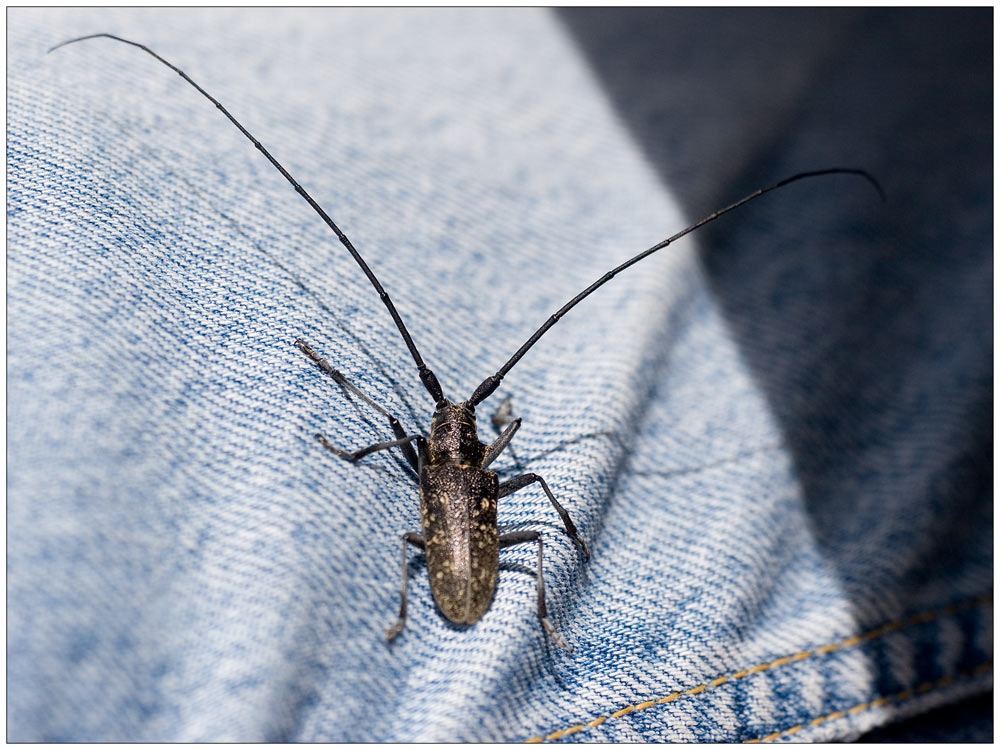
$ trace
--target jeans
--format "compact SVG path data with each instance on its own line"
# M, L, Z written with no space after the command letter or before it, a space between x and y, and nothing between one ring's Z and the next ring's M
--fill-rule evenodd
M645 741L844 740L992 689L992 97L989 11L723 11L11 9L8 26L8 740L91 741ZM570 513L592 553L585 561L537 483L499 500L501 531L540 530L549 618L573 650L558 649L535 616L535 544L502 550L496 596L481 622L456 627L435 611L422 552L408 549L409 613L402 635L385 643L399 605L401 533L419 530L418 488L399 451L378 452L353 465L324 450L314 435L350 450L393 438L383 417L321 373L293 344L301 337L412 432L426 433L433 408L403 341L363 273L325 225L233 126L189 85L140 50L102 38L45 53L56 42L105 30L150 45L220 100L332 215L376 272L449 399L464 400L562 304L614 266L722 205L797 171L833 166L865 166L884 184L886 203L861 179L839 176L801 182L754 202L625 271L574 309L522 359L478 411L481 440L497 437L489 417L507 396L524 425L493 467L503 479L536 472Z

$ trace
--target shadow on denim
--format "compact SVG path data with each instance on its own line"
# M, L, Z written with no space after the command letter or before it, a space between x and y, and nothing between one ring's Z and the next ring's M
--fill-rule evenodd
M889 198L882 206L867 185L846 178L817 181L770 196L700 232L701 263L742 354L768 401L790 449L817 547L836 569L860 623L876 623L883 614L951 601L990 577L992 509L992 43L990 11L812 9L783 11L701 9L697 10L562 10L559 14L650 162L694 220L752 190L798 171L834 166L865 167L881 180Z

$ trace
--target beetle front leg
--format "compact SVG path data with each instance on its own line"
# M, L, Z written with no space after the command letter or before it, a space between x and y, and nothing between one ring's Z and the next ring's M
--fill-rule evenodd
M508 445L521 424L521 419L517 418L510 421L495 441L488 447L484 453L481 468L487 468L500 454Z
M405 624L407 605L408 573L408 562L406 552L406 545L410 544L422 550L426 548L423 537L415 532L405 532L402 537L402 579L400 612L396 624L386 632L387 640L392 641L402 630Z
M540 532L527 530L504 534L499 537L499 545L501 549L517 544L535 541L538 545L537 570L537 612L543 627L553 640L556 645L572 652L572 647L555 629L548 617L544 591L543 572L543 543Z
M539 483L562 520L567 533L581 548L585 556L589 560L589 551L585 542L577 530L569 514L557 500L545 481L535 473L527 473L501 483L498 489L498 498L504 497L532 483Z
M514 420L512 413L512 400L510 396L506 396L494 413L491 418L491 422L498 431L503 427Z
M491 423L497 432L498 437L485 453L482 468L485 468L497 458L502 451L506 449L514 434L520 426L522 419L513 417L511 396L506 396L491 418ZM511 446L510 455L515 466L518 471L524 470L513 448Z
M342 388L355 395L381 414L388 420L391 428L397 440L404 440L406 434L397 418L353 384L340 372L334 368L331 364L302 339L297 339L294 344L321 370L327 374ZM418 458L412 447L407 443L400 443L404 455L407 461L419 476ZM326 447L337 455L346 458L349 454L334 448L327 443L324 437L323 442Z

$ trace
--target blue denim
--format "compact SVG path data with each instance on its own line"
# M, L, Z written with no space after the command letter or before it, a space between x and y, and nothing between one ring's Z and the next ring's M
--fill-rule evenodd
M10 9L8 21L8 511L8 740L643 741L844 740L992 689L992 97L989 11L555 12L539 9L243 10ZM500 500L500 529L541 531L550 618L574 650L557 649L535 616L535 545L504 549L495 601L477 625L453 626L434 609L422 553L409 550L409 622L393 644L384 641L399 605L401 533L419 529L418 490L400 454L383 451L351 466L321 448L314 433L350 450L392 438L384 419L322 375L292 344L301 336L412 431L427 431L433 406L379 298L327 228L249 143L198 93L142 51L101 38L44 54L53 43L103 30L148 44L220 99L333 215L380 277L449 398L462 400L567 299L632 254L758 186L807 168L862 165L879 176L889 197L884 205L863 181L842 176L789 186L640 263L579 305L530 351L478 411L482 440L496 436L488 418L506 395L524 425L494 467L504 480L529 470L543 477L572 516L593 553L585 562L537 484Z

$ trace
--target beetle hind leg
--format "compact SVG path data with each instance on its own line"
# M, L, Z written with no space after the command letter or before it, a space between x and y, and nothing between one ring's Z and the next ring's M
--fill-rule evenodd
M401 604L397 621L386 633L387 640L392 641L403 630L406 618L407 602L408 574L407 543L415 546L422 550L425 549L425 542L422 536L415 532L407 532L402 535L402 571Z
M572 651L572 647L557 631L548 616L544 590L543 573L543 543L541 535L538 531L526 530L504 534L499 537L499 545L501 549L518 544L530 542L537 542L538 547L537 568L537 613L543 627L558 647Z

